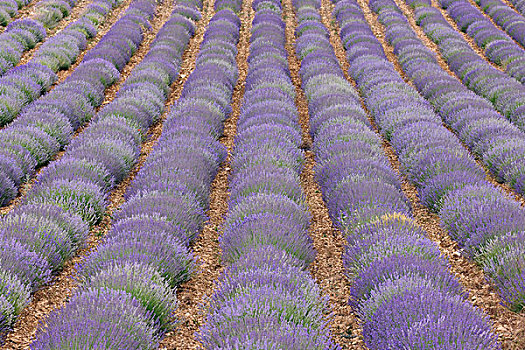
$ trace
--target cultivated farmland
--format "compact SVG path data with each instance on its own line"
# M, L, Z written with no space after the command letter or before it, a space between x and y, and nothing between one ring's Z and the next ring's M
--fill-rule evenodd
M172 349L401 350L525 350L525 1L511 0L0 0L0 349L92 349L99 350Z

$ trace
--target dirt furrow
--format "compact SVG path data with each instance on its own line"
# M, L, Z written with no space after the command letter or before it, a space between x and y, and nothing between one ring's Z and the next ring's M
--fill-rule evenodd
M342 259L343 252L346 242L341 232L335 229L329 216L327 207L323 199L319 186L315 180L315 154L309 150L312 141L309 131L309 122L308 103L301 84L301 78L299 74L300 62L295 53L295 29L298 25L291 0L283 0L283 18L286 24L286 46L291 77L296 89L296 97L295 101L299 112L299 120L302 130L303 147L305 148L305 166L301 175L301 184L306 197L307 204L312 217L309 233L317 254L309 270L321 288L324 295L328 296L332 313L329 319L330 328L334 340L344 349L357 349L362 350L366 349L362 335L362 329L348 302L350 287L344 275L344 269Z
M66 263L64 269L54 279L49 286L44 287L35 293L31 302L23 311L14 327L14 331L8 334L5 346L0 349L27 349L29 345L34 339L38 324L42 320L52 311L65 305L77 287L75 276L75 265L95 250L101 239L111 229L111 217L113 213L124 201L124 194L152 150L162 132L162 125L168 113L168 107L180 96L181 88L187 76L187 67L194 63L194 55L195 47L190 45L186 50L183 56L183 61L179 78L172 85L172 92L165 104L166 109L159 121L150 128L147 134L146 142L142 144L141 151L138 161L128 176L110 193L106 212L101 222L91 229L87 249L80 251L78 255ZM129 74L132 68L139 63L148 51L149 47L157 32L170 17L173 4L173 0L168 0L158 8L157 17L152 20L152 30L145 34L145 39L130 63L131 67L126 67L121 80L117 85L119 86ZM203 20L198 23L199 30L208 23ZM105 102L109 102L115 95L111 97L106 96Z
M191 247L198 260L197 274L188 281L180 286L177 292L179 303L176 313L176 318L180 321L180 325L173 331L167 334L160 346L161 350L170 349L182 350L191 349L201 349L202 346L196 337L196 334L205 321L205 312L207 299L213 292L217 281L223 269L219 243L218 239L221 233L221 228L228 210L229 191L228 184L228 179L231 169L229 165L234 144L241 104L245 88L245 82L248 69L247 59L249 54L249 45L251 33L251 28L254 12L251 7L251 0L243 1L240 17L241 24L239 41L237 46L238 52L236 58L239 74L232 96L232 112L230 116L224 123L224 132L219 141L227 147L228 156L221 166L211 186L210 201L210 207L208 213L209 219L198 238Z

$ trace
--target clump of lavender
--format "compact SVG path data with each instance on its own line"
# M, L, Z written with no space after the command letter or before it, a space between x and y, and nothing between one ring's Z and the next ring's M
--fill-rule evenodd
M330 44L328 30L320 26L319 1L297 1L293 4L298 7L299 25L297 29L296 51L302 62L300 72L311 115L311 132L317 159L316 175L333 221L348 239L343 260L347 277L352 281L350 303L361 319L365 342L370 349L500 349L488 318L466 301L466 296L457 280L448 271L448 267L438 248L414 222L408 202L401 191L401 185L382 150L381 141L372 130L357 94L344 76ZM383 133L397 150L403 172L420 187L422 201L438 211L449 192L471 183L482 182L483 174L458 142L449 142L450 138L426 102L405 84L385 56L381 46L373 34L356 1L336 1L335 15L341 26L341 35L350 65L350 73L356 81L367 106ZM379 11L389 8L391 1L371 1L372 9ZM397 15L379 17L395 23ZM462 185L457 185L449 179L467 181ZM433 137L427 137L430 129Z
M284 25L281 18L280 3L275 1L256 2L252 4L256 12L253 22L246 89L241 109L231 166L230 184L231 190L229 211L220 240L224 261L228 264L210 300L206 322L198 335L207 349L231 348L236 349L282 348L291 349L338 349L331 339L325 314L328 310L327 300L321 294L320 288L304 269L314 260L315 252L307 232L310 221L299 177L304 160L300 147L301 137L296 108L294 104L295 89L291 80L286 59Z

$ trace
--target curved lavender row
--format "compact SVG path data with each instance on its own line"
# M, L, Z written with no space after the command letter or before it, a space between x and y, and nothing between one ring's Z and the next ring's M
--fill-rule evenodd
M373 8L377 11L379 20L386 28L386 40L392 45L400 63L406 73L413 81L416 88L433 106L435 110L469 148L475 154L482 160L485 165L499 180L508 184L520 194L525 194L525 134L494 110L490 103L467 89L462 83L452 77L439 66L434 53L421 42L408 23L406 19L394 2L390 0L371 1ZM426 204L432 206L432 202Z
M58 85L50 92L26 106L19 117L0 132L0 205L4 205L16 196L18 188L25 180L35 172L36 167L46 164L58 151L69 143L74 131L91 119L94 113L94 109L102 103L105 89L117 81L119 77L119 72L127 63L144 38L142 32L150 25L144 16L151 17L155 10L155 5L148 0L135 0L130 5L126 12L85 56L81 64L68 76L64 82ZM23 84L29 96L36 98L40 92L40 85L33 83L30 79L39 79L43 85L47 84L50 70L41 65L31 63L15 69L19 76L13 79L12 86L16 83ZM0 79L0 81L11 79L10 75Z
M33 48L34 48L37 43L42 41L46 38L47 34L45 27L38 21L31 19L19 19L9 24L4 32L0 36L0 75L2 75L17 64L20 60L24 52Z
M2 2L0 5L0 26L4 26L8 25L12 18L13 18L18 14L19 10L30 4L31 0L7 0Z
M329 41L329 33L323 25L318 11L320 0L297 0L294 5L299 8L297 15L298 19L296 51L302 62L300 72L311 115L311 131L317 162L315 172L332 219L347 237L348 245L343 259L348 278L353 281L350 301L362 320L364 340L370 349L481 349L499 349L488 318L466 301L460 285L447 270L447 263L440 255L439 249L413 221L407 199L402 194L399 181L382 150L380 138L371 128L356 91L345 78Z
M26 105L46 93L51 86L57 79L56 73L60 70L67 69L75 62L81 52L86 49L88 40L97 35L98 27L105 19L111 10L120 4L121 0L96 0L88 6L81 18L72 23L45 42L36 52L29 63L10 69L20 61L22 52L34 47L36 42L44 40L46 31L37 21L29 20L21 20L11 24L6 32L0 35L0 75L2 75L9 69L4 77L0 78L0 84L4 85L0 92L0 126L4 125L16 118ZM10 30L12 25L15 29Z
M51 274L61 269L65 261L74 255L76 251L84 246L88 233L88 226L97 223L104 213L107 192L128 172L137 158L142 134L126 123L125 118L111 114L111 107L120 102L113 102L97 114L97 121L91 125L68 147L63 158L44 169L25 199L24 205L17 208L0 220L0 301L0 331L5 331L12 323L21 310L30 300L32 292L51 280ZM150 20L155 7L155 2L137 2L132 13L133 20L124 18L117 26L118 30L113 33L123 37L134 29L138 44L143 39L139 29ZM129 78L125 87L120 90L118 101L124 100L127 105L143 103L140 98L149 98L152 108L158 97L158 91L153 89L149 95L134 88L133 82L140 79L140 73L151 68L143 67ZM36 127L27 126L26 130L40 139L42 144L32 145L39 153L58 151L58 142ZM85 71L97 79L104 78L103 73L96 77L96 69ZM153 119L144 109L143 118ZM89 62L99 64L106 61L96 59ZM8 137L24 139L12 132ZM35 120L45 127L46 119ZM63 125L71 127L64 116ZM19 261L20 256L29 257ZM140 11L139 6L148 10Z
M60 70L69 68L81 52L86 49L88 40L95 36L98 28L112 9L120 4L122 0L95 0L88 5L80 18L60 31L43 43L29 63L39 64L49 68L55 73ZM46 36L46 30L38 20L27 19L13 22L4 33L0 35L0 39L3 43L0 47L0 75L6 74L16 75L20 68L8 71L20 61L23 52L34 48L37 42L44 41ZM19 111L8 113L0 113L0 125L5 124L11 121ZM48 89L53 80L41 87L43 93ZM1 100L5 97L0 95Z
M6 29L0 36L0 76L12 68L19 62L24 52L34 48L36 44L44 40L47 36L46 29L52 29L63 19L69 15L71 11L77 4L79 0L41 0L36 7L35 14L30 18L22 18L8 24L4 17L2 6L4 5L10 7L9 14L16 14L13 10L17 3L15 0L3 0L0 4L0 25L7 25Z
M229 212L220 241L223 261L226 267L211 298L205 325L201 329L199 336L206 349L338 349L330 339L323 312L327 307L327 300L321 296L320 288L304 269L312 262L315 254L307 232L310 217L304 199L299 177L304 159L299 147L301 140L297 111L294 102L295 90L289 74L285 44L285 26L281 18L281 5L279 0L257 0L252 4L255 11L252 32L245 93L238 123L235 151L232 158L231 167Z
M78 0L40 0L35 8L34 20L30 20L40 25L49 29L55 26L63 19L69 15L72 9L77 4ZM11 19L17 15L19 10L28 5L32 1L28 0L2 0L0 3L0 26L10 26L20 21L29 21L25 18L19 19L10 23Z
M519 14L513 9L500 0L474 0L486 14L509 35L523 47L525 47L525 17Z
M48 29L52 29L62 20L70 15L71 11L77 4L79 0L41 0L35 5L34 15L32 15L33 19Z
M460 29L468 34L484 52L487 58L492 62L504 68L506 73L523 83L525 82L525 51L522 46L518 45L506 32L499 29L474 6L467 1L461 0L439 0L440 4L457 24ZM521 24L523 28L517 28L514 37L518 38L518 42L523 43L525 32L523 27L525 18L515 13L514 20ZM501 18L501 20L508 21L508 18ZM431 4L427 0L426 4Z
M133 320L134 307L128 309L129 299L133 300L144 309L142 318L156 336L145 339L140 345L127 347L119 344L104 345L110 349L155 349L157 341L165 330L172 326L171 312L175 309L175 287L190 278L195 268L194 258L189 250L189 243L194 240L205 222L211 184L226 153L224 147L216 140L221 133L222 123L229 113L228 109L237 77L236 58L236 44L239 38L240 22L236 14L226 5L210 21L201 46L195 69L186 82L181 97L168 116L158 143L135 178L125 196L127 200L117 214L111 231L95 253L91 254L79 269L83 286L62 312L56 312L49 318L46 332L42 331L33 349L49 349L81 334L92 339L99 339L103 333L91 333L104 323L100 315L113 305L107 305L105 299L111 297L116 291L126 293L128 298L121 300L118 310L124 310L122 318ZM142 329L126 329L128 323L111 325L109 332L117 334L119 340L128 335L140 339ZM79 324L96 324L76 333L70 331ZM92 302L91 298L95 290L103 297ZM86 305L90 305L90 310L79 317L77 315ZM129 280L124 286L121 280L123 276ZM237 9L239 1L234 1L232 7Z
M508 0L521 15L525 16L525 1L523 0Z
M504 196L500 191L484 180L484 173L458 141L453 134L441 125L441 120L432 110L431 106L411 87L405 83L385 56L379 43L368 27L359 6L354 1L340 1L336 7L336 16L341 25L341 35L351 67L349 71L356 81L369 109L382 132L391 143L398 155L402 171L418 189L422 202L438 213L446 230L468 254L479 262L489 278L494 282L500 294L511 309L518 311L523 307L525 292L523 263L525 248L522 230L525 223L525 213L517 202Z
M525 132L525 87L513 78L493 67L475 52L470 47L461 35L448 23L439 10L429 5L428 0L405 0L410 6L414 7L416 23L422 28L425 33L438 47L443 57L447 62L449 67L468 88L492 102L494 108L507 118L521 130ZM512 69L512 63L508 63L507 69Z

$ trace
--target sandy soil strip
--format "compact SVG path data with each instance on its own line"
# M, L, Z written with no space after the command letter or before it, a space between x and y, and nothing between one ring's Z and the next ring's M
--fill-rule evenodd
M167 115L167 110L157 123L150 128L147 135L147 141L143 143L138 161L129 175L111 193L108 199L108 207L102 222L91 230L88 248L79 252L77 256L66 263L62 272L56 276L52 283L36 292L32 301L22 313L14 327L14 331L7 335L6 345L0 349L27 349L34 338L39 321L43 320L50 312L64 305L77 287L74 277L76 272L74 266L92 252L98 245L101 238L111 229L111 215L124 201L124 194L155 145L162 132L162 125ZM152 20L152 30L145 34L145 39L126 68L117 86L120 86L135 65L139 63L146 54L157 32L170 17L173 5L173 0L168 0L158 8L157 17ZM193 65L195 57L191 54L195 51L195 45L190 45L183 56L183 62L180 76L172 86L172 91L165 106L170 106L180 96L181 88L187 77L187 67ZM208 24L201 20L198 25L200 29ZM108 103L115 95L105 97Z
M172 332L168 333L160 345L160 349L201 349L202 346L195 336L199 329L204 324L206 315L205 310L207 299L213 292L218 278L223 269L220 259L221 254L218 239L221 233L221 228L228 209L229 192L228 187L228 179L231 169L229 165L233 148L237 124L240 113L241 102L244 94L245 83L248 67L247 60L249 53L249 44L251 33L251 26L254 14L250 0L244 1L242 9L239 15L241 21L240 38L237 46L238 52L236 58L239 74L232 96L232 112L229 118L225 121L224 133L220 140L227 148L228 152L227 160L222 164L217 175L212 184L210 196L210 208L208 212L209 220L204 227L203 231L192 246L193 251L198 259L198 273L187 282L181 285L177 292L179 303L176 315L181 324Z

